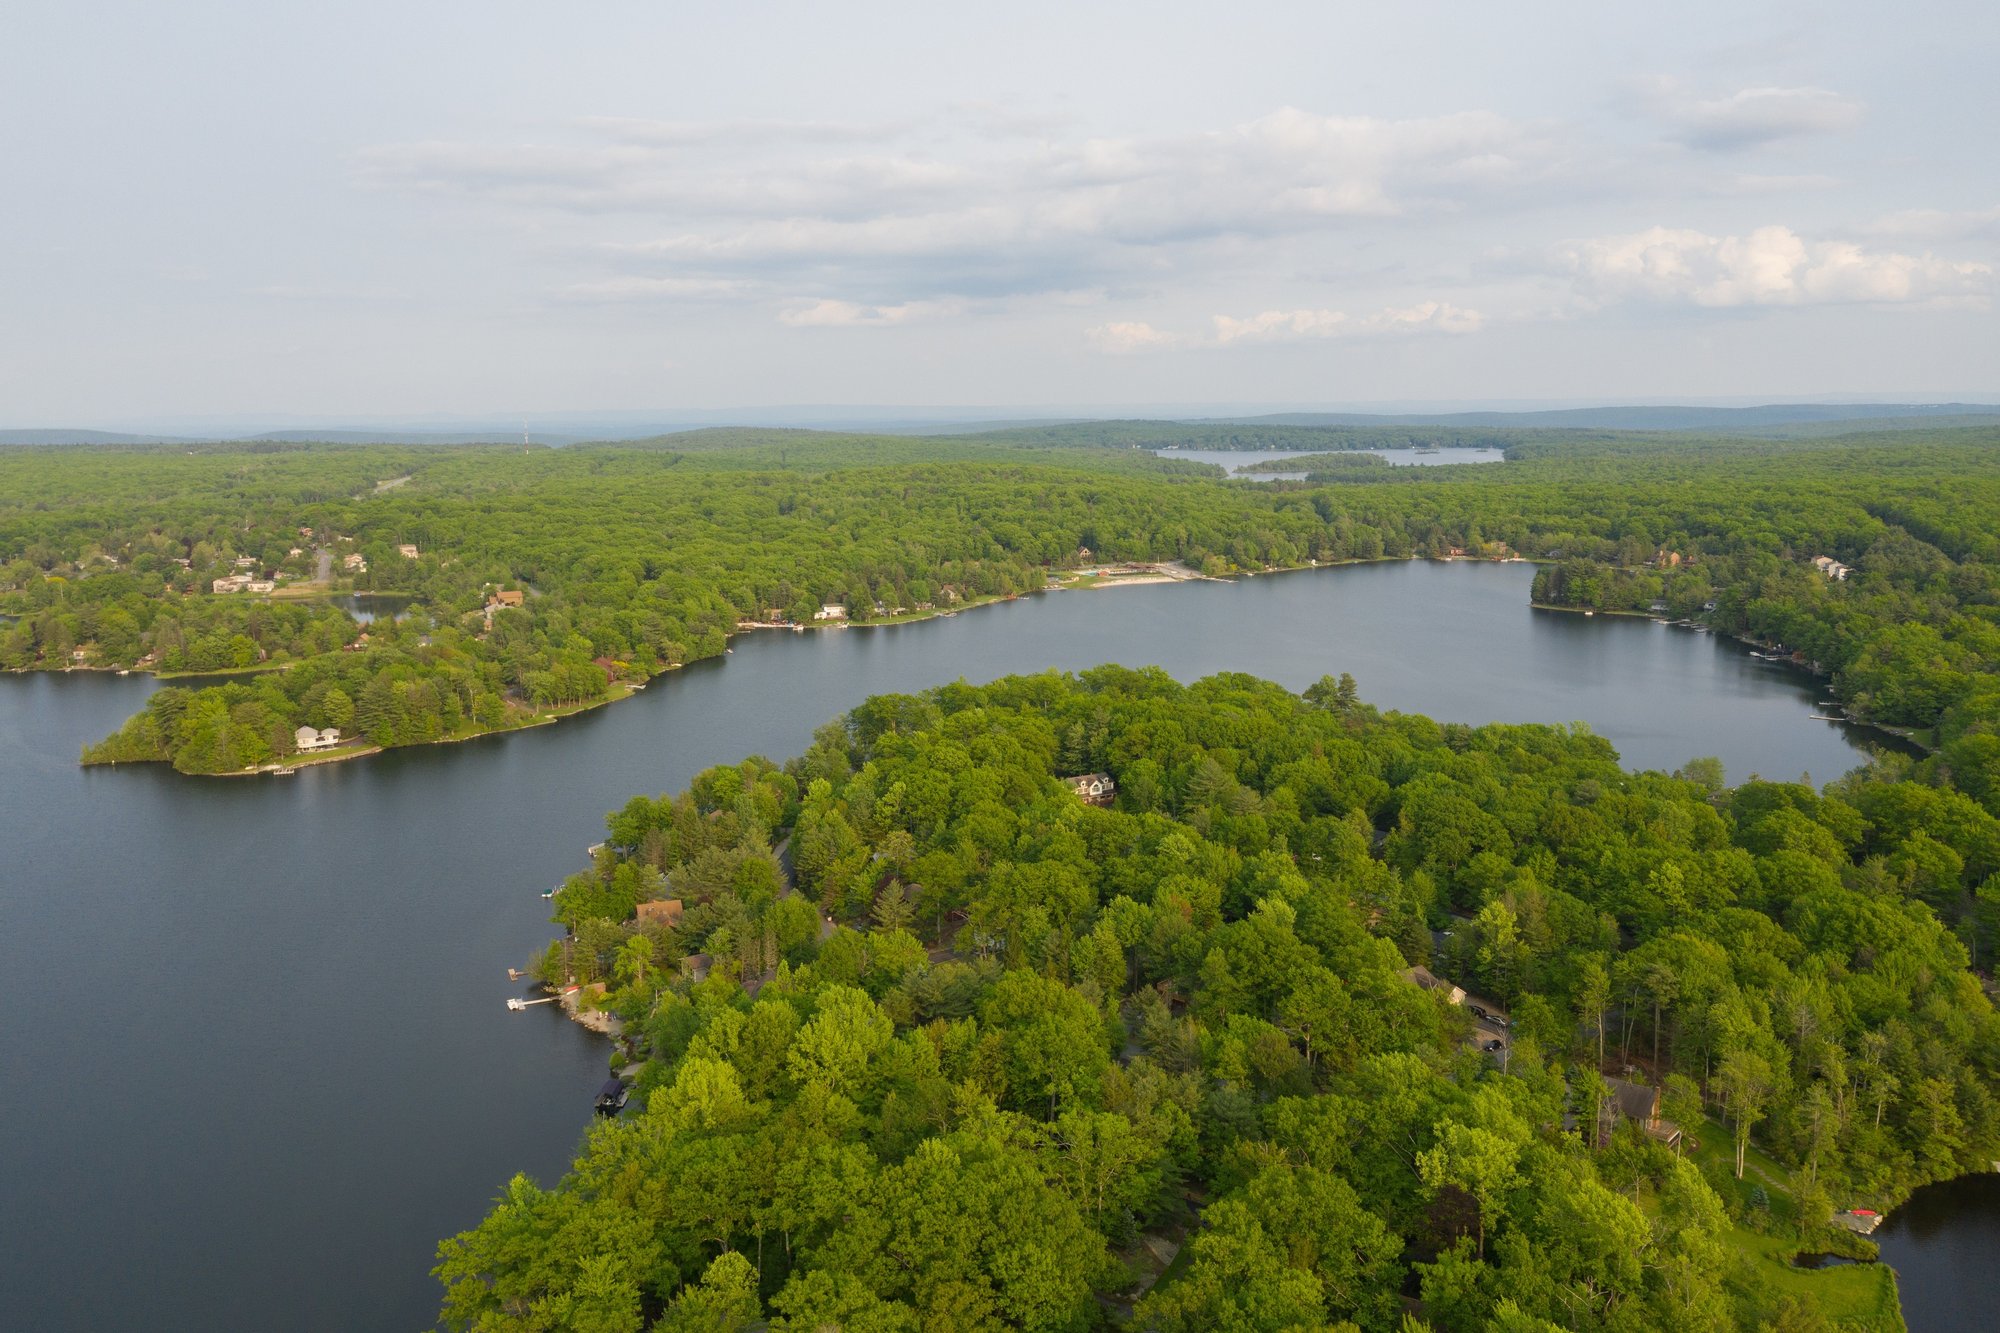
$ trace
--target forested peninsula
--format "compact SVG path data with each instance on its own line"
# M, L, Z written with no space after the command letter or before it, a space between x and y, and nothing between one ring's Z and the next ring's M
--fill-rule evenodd
M118 733L86 751L86 762L169 761L184 772L235 773L294 762L329 732L351 749L457 739L536 722L619 697L662 671L719 653L742 626L860 624L920 616L1038 590L1094 564L1170 562L1213 576L1359 560L1464 555L1550 562L1536 595L1544 604L1668 613L1794 652L1826 672L1850 716L1901 728L1938 747L1966 790L1992 790L2000 744L1969 725L1995 706L1996 430L1974 428L1798 440L1731 440L1601 432L1366 432L1353 428L1100 423L933 438L718 429L641 443L561 448L236 445L197 449L11 449L0 453L0 668L241 672L225 682L163 689ZM1323 456L1417 437L1507 446L1507 462L1476 467L1335 469L1302 483L1225 481L1219 469L1147 453L1141 443L1316 449ZM360 626L328 596L352 591L399 597L408 615Z
M1871 1253L1834 1215L1890 1206L1916 1184L1984 1167L2000 1150L2000 1025L1967 955L1993 946L2000 826L1963 795L1876 769L1830 785L1719 784L1711 768L1631 774L1600 738L1558 726L1451 726L1369 709L1348 680L1326 679L1300 696L1242 675L1179 685L1161 672L1110 667L870 699L782 767L760 758L706 771L678 796L638 797L608 817L608 841L555 898L566 934L539 969L622 1020L635 1109L598 1125L557 1187L515 1178L480 1225L440 1246L444 1325L455 1329L880 1330L1685 1330L1901 1328L1893 1274L1876 1264L1807 1272L1788 1263L1799 1252ZM1965 882L1986 883L1977 911L1951 922Z

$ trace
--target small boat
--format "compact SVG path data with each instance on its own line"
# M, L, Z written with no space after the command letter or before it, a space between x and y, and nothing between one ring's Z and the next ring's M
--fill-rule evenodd
M598 1115L606 1117L616 1116L625 1106L629 1097L629 1085L623 1080L613 1075L602 1085L595 1100L595 1108Z

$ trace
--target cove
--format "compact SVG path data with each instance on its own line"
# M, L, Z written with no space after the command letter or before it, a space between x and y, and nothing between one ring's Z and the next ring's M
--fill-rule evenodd
M1301 688L1324 674L1352 671L1370 703L1461 721L1586 721L1636 767L1672 767L1695 755L1719 755L1731 777L1832 778L1861 759L1852 728L1809 720L1820 683L1724 640L1636 620L1531 611L1529 565L1405 562L1213 582L1049 594L901 627L739 636L732 654L664 676L638 697L549 726L249 780L193 780L156 765L81 770L76 753L139 707L155 682L100 673L0 677L0 963L9 982L0 1050L0 1288L19 1327L427 1328L441 1295L428 1273L437 1240L473 1224L515 1170L553 1182L588 1123L607 1048L545 1006L510 1014L505 967L521 964L552 935L539 891L580 866L608 811L633 794L677 791L701 768L760 752L782 760L805 747L812 729L872 694L1051 668L1160 664L1182 680L1235 669Z
M1993 1274L1996 1259L2000 1259L2000 1173L1979 1173L1922 1187L1889 1215L1874 1237L1880 1248L1880 1259L1896 1269L1903 1313L1910 1333L1946 1333L1991 1326L1993 1319Z

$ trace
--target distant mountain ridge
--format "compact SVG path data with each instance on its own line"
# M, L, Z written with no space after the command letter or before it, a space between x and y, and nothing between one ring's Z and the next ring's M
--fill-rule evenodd
M1613 406L1512 411L1500 410L1424 413L1300 412L1241 415L996 416L990 419L952 419L942 414L904 419L812 419L801 409L773 408L764 413L701 413L708 421L673 421L666 412L659 423L595 426L570 420L561 431L531 431L529 441L540 446L647 439L717 428L812 429L875 435L960 435L1109 421L1213 425L1320 427L1395 427L1551 429L1726 433L1745 435L1845 433L1854 431L2000 424L2000 403L1871 403L1843 404L1785 403L1743 407L1683 406ZM469 429L342 429L329 426L236 434L169 435L52 427L0 429L0 445L104 445L115 446L284 443L412 444L462 445L519 443L522 435L507 428Z
M1508 412L1504 411L1397 414L1343 413L1294 413L1204 419L1227 424L1483 427L1656 431L1739 430L1841 423L1886 423L2000 420L2000 405L1955 403L1937 404L1866 403L1862 404L1776 404L1746 407L1624 406Z

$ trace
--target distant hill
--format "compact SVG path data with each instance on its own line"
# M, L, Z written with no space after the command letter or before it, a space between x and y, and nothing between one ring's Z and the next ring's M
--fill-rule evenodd
M131 445L196 443L195 439L158 435L140 435L77 429L27 429L0 430L0 445Z
M465 432L313 430L308 429L267 432L241 438L245 442L272 443L293 443L499 445L523 443L521 433L508 431ZM578 442L586 437L535 432L527 437L531 443L539 445L558 445Z
M1603 407L1512 412L1496 411L1426 414L1301 413L1209 419L1219 423L1308 426L1407 426L1762 433L1806 426L1839 425L1862 429L1889 429L1908 425L1993 424L2000 416L2000 405L1976 404L1780 404L1735 408L1667 406Z

